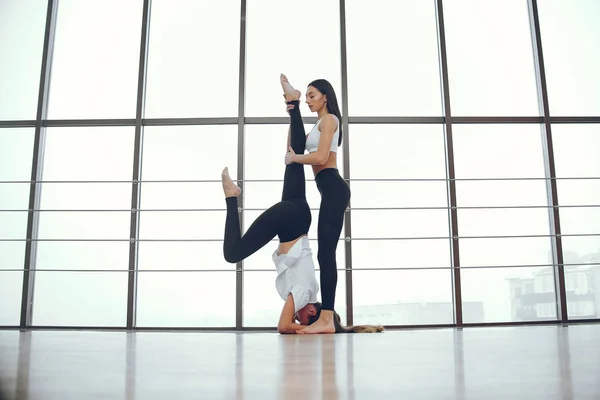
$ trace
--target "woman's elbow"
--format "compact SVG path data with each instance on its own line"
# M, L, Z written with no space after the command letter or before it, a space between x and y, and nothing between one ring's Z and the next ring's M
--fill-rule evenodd
M328 152L320 156L318 161L320 166L326 164L329 158L329 154Z

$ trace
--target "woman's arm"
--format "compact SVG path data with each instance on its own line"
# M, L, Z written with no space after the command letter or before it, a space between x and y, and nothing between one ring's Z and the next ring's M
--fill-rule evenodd
M301 164L310 165L323 165L328 161L331 145L336 128L336 122L334 116L330 114L323 118L320 128L321 133L317 151L307 154L296 154L291 157L291 161Z
M304 328L305 326L294 323L295 305L292 294L288 294L287 298L284 304L280 317L277 328L279 333L284 334L295 334L297 330Z

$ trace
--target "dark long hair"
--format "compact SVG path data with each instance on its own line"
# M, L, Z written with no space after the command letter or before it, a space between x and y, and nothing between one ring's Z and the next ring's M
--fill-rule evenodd
M369 333L382 332L384 331L384 327L380 325L369 325L347 326L342 326L340 317L334 310L334 321L335 333ZM321 312L322 307L322 303L318 302L314 304L317 311L316 315L309 318L309 326L315 322L319 319Z
M334 115L338 118L338 125L339 133L338 146L340 146L342 142L342 120L341 113L335 91L332 85L327 80L323 79L318 79L311 82L308 86L312 86L324 95L327 96L327 100L326 105L328 112Z

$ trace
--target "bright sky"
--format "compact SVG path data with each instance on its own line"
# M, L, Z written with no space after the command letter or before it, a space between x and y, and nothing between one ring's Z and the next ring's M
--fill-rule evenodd
M140 239L214 239L200 242L140 241L139 270L219 270L210 272L141 272L138 277L138 326L235 326L235 266L223 261L222 244L225 205L220 183L143 183ZM240 1L152 0L146 105L146 118L238 117ZM417 0L346 1L349 116L442 116L434 1ZM351 125L348 131L351 179L425 179L429 181L351 181L353 208L410 207L441 207L422 210L352 210L352 236L356 239L449 237L443 125ZM49 119L135 118L142 0L60 0L49 103ZM456 116L540 116L527 2L512 0L491 4L475 0L446 0L444 5L452 113ZM303 93L308 82L319 77L329 79L342 99L339 1L247 0L245 115L251 117L287 117L278 78L282 71ZM593 0L538 1L551 115L556 116L600 116L600 56L590 49L600 48L600 4ZM452 303L449 239L413 239L409 240L353 240L353 268L413 268L402 270L353 271L354 306L359 307L411 303ZM552 263L549 239L545 238L472 238L460 240L461 267L508 266L504 268L461 270L463 302L484 302L484 320L465 311L465 322L512 321L508 278L530 276L544 267L511 267ZM45 0L0 1L0 120L35 120L46 9ZM209 126L147 127L144 132L142 180L216 180L225 165L237 177L237 125ZM128 274L122 272L39 272L35 280L34 325L125 325ZM129 239L131 184L123 183L43 184L41 210L125 210L97 212L42 212L38 237L48 239ZM533 124L460 125L453 126L456 178L545 178L541 127ZM48 128L44 159L43 180L132 180L134 127ZM39 242L37 268L125 271L128 267L129 242L61 242ZM600 177L600 124L556 124L552 126L557 177ZM544 208L458 210L460 236L549 235L548 210ZM244 325L273 327L282 304L274 287L273 242L244 262ZM544 180L458 181L456 202L463 207L502 206L547 206ZM245 173L248 180L280 180L283 176L287 125L250 125L245 127ZM1 270L23 268L25 242L0 242L0 325L15 325L19 321L22 273ZM0 181L30 180L34 128L0 128ZM560 208L562 234L600 234L600 207ZM559 205L600 205L600 180L559 180ZM246 208L265 209L280 199L282 182L248 182L244 190ZM29 184L0 183L0 210L27 210ZM26 237L27 213L0 211L0 239L22 239ZM600 252L600 236L563 237L564 250L582 256ZM336 309L345 320L345 272L339 271ZM308 201L317 210L320 200L310 168L306 167ZM318 210L314 211L310 234L316 263ZM377 323L377 312L371 316L355 311L355 323ZM345 266L344 241L338 244L338 269ZM244 212L246 228L261 212L257 210ZM151 209L219 209L215 211L155 211ZM302 116L313 116L303 103ZM342 173L343 156L337 158Z

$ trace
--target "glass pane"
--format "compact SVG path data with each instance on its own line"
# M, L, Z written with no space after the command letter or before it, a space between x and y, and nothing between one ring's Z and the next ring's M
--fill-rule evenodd
M141 210L162 210L160 209L174 210L185 209L183 210L216 209L226 209L226 204L221 181L217 182L205 182L197 183L187 182L183 183L165 182L144 182L142 185ZM211 177L211 179L220 179L220 174ZM230 174L237 172L230 169Z
M461 269L461 279L463 302L463 321L469 323L556 320L556 302L553 267L536 267L534 268L499 268ZM469 302L479 304L481 308L473 310L464 306Z
M303 100L308 83L319 78L327 79L335 89L340 109L342 110L340 42L340 11L338 2L325 2L317 0L308 0L301 2L283 2L275 0L247 1L246 66L246 116L282 117L287 115L279 79L280 73L285 73L293 86L302 92ZM301 111L304 116L311 115L306 105L302 100ZM319 62L302 62L302 55L309 55L310 59ZM318 9L318 19L314 13ZM301 31L296 31L293 27L298 27Z
M493 207L524 206L547 207L548 205L546 186L547 182L544 180L498 180L494 181L460 181L456 182L457 203L460 207ZM502 210L497 209L493 211L502 212Z
M436 237L448 237L449 233L448 218L448 211L443 210L352 210L352 238L400 238L409 237L413 238Z
M214 180L220 182L222 169L227 165L232 179L236 179L237 171L237 147L238 137L237 126L162 126L160 127L145 127L144 132L142 176L144 180ZM208 186L202 183L202 190L210 190L212 197L213 185ZM142 189L142 202L146 195L144 183ZM162 186L164 196L169 196L164 188L169 186ZM163 201L158 198L150 201ZM221 188L220 195L224 194ZM281 158L283 161L284 153Z
M31 171L33 152L34 136L35 132L34 128L2 128L0 131L0 181L29 181L31 178Z
M17 271L4 271L7 270L23 269L25 257L25 241L4 241L0 240L0 305L0 326L5 325L19 325L20 321L21 304L23 272ZM16 233L18 233L16 239L24 239L26 235L26 222L27 214L22 212L23 216L14 222L3 218L4 213L0 213L0 239L8 239ZM24 228L20 232L14 232L15 228L11 224L16 223Z
M354 115L366 116L399 115L426 116L442 114L439 72L436 12L434 3L417 0L399 2L392 0L380 0L375 2L348 2L346 6L347 48L348 56L349 114ZM375 23L365 23L368 21L378 21ZM380 47L389 51L379 51Z
M464 179L515 178L545 178L542 143L539 125L522 125L518 124L502 125L454 125L453 129L455 172L456 177Z
M581 265L579 266L569 266L565 267L565 279L567 303L567 311L570 319L577 319L596 318L600 317L600 266L596 265L592 266ZM594 259L594 263L600 263L600 248Z
M352 269L358 269L383 268L450 268L450 243L448 239L438 239L436 240L381 240L363 241L357 240L352 242Z
M410 179L446 179L446 174L443 125L387 125L351 124L350 129L350 171L353 179L393 179L397 178ZM394 192L387 195L392 197L397 194ZM376 154L378 162L373 162Z
M600 236L587 236L571 237L567 236L562 238L562 240L564 259L564 263L568 265L593 264L600 263L599 257L600 249Z
M583 206L596 206L600 205L600 179L589 180L583 179L572 180L564 179L557 180L558 203L562 206L572 205Z
M553 265L551 246L551 238L547 237L527 237L525 238L489 238L459 239L459 250L461 267L504 266ZM458 227L462 230L462 224Z
M600 160L597 153L597 149L600 148L600 124L552 124L552 135L556 172L556 176L560 178L575 178L579 177L600 178Z
M279 180L279 193L277 197L280 201L285 169L285 164L284 160L287 149L287 138L289 125L245 125L245 178L248 180ZM337 167L341 176L343 176L343 165L344 165L342 148L340 148L336 157L337 163ZM305 165L305 176L308 181L314 181L314 175L310 166ZM314 126L305 124L304 127L307 134ZM307 191L316 184L307 182Z
M225 261L223 253L223 242L216 241L214 242L139 242L139 257L138 268L141 270L185 270L189 269L200 270L230 270L235 269L236 265Z
M0 183L0 208L1 212L8 210L15 211L21 211L29 209L29 190L31 186L29 183L21 183L9 182L7 183Z
M353 271L354 324L410 325L431 324L446 324L453 323L453 306L450 270L411 270L409 271Z
M95 184L85 183L49 183L43 185L41 201L41 210L129 210L131 207L131 200L132 192L131 183L99 183Z
M10 181L29 181L31 177L31 169L34 132L34 128L20 128L18 129L0 129L0 181L6 181L0 185L0 229L0 304L4 304L0 312L0 325L19 325L20 315L22 284L23 273L15 271L3 272L3 269L24 269L25 241L2 241L2 239L25 239L27 234L27 223L28 213L22 211L28 209L30 183L15 183ZM8 5L9 9L16 10L22 15L33 14L16 4ZM7 26L0 23L0 32ZM4 84L0 79L0 88ZM3 67L0 61L0 72ZM0 56L2 51L0 45ZM3 18L3 13L0 22Z
M36 272L33 314L33 325L42 326L105 326L124 327L126 323L128 274L119 272Z
M110 240L123 239L129 239L130 231L130 224L131 212L127 211L123 212L44 212L40 213L39 224L39 233L38 237L41 239L59 239L63 240L74 239Z
M575 208L560 208L561 233L564 235L573 234L591 234L600 235L600 207L579 207Z
M538 3L538 9L550 108L551 115L600 115L600 78L597 72L600 68L600 59L590 49L597 48L600 41L600 29L598 29L598 17L600 13L600 3L593 0L570 2L558 0L545 0Z
M137 322L137 327L234 327L236 323L236 283L235 272L215 272L175 273L151 272L140 273L138 277Z
M11 266L3 264L0 268L0 303L3 305L0 308L0 325L18 326L20 323L22 287L23 272L11 271L2 271L6 268L23 268L23 262L19 265L13 265ZM0 244L0 249L5 246Z
M0 120L32 120L36 118L41 64L48 0L36 0L25 2L17 0L3 0L0 6Z
M244 326L249 327L276 327L279 319L284 302L279 295L275 287L275 283L276 273L272 262L273 272L254 271L244 272ZM345 271L338 271L338 277L335 302L335 310L340 317L342 324L346 324L346 286ZM318 292L318 300L321 301L322 292ZM318 270L316 273L317 280L321 282Z
M110 0L98 2L71 0L61 0L58 10L52 66L48 116L54 119L93 118L135 118L139 63L139 53L141 33L142 1L122 2L118 0Z
M506 236L529 235L550 235L550 230L548 213L548 209L496 209L492 210L482 209L467 209L465 210L458 210L458 220L459 236L463 237L482 236Z
M152 3L148 57L147 88L145 113L147 117L212 117L237 116L238 106L239 47L240 13L240 0L223 2L201 2L190 0L173 2L164 0L154 0ZM212 60L219 62L206 62Z
M481 116L504 115L539 115L536 81L527 3L519 0L504 1L496 4L474 0L458 0L444 3L444 17L448 63L451 103L453 115L474 115Z
M124 241L118 242L46 242L42 241L38 243L36 268L41 269L92 270L127 270L129 267L129 242Z
M118 180L131 181L132 177L134 137L134 127L80 127L74 128L69 127L65 128L47 128L44 158L43 180L81 180L85 181L104 180ZM45 183L44 188L50 185ZM108 201L107 197L102 199Z
M144 240L149 239L153 240L162 239L200 239L223 240L224 230L226 215L226 211L170 212L142 212L140 214L140 220L139 237Z
M0 212L0 239L26 239L27 235L27 224L28 212L18 212ZM1 260L5 256L0 256Z
M352 208L359 208L416 207L447 207L447 187L445 181L427 181L423 182L407 181L352 181L351 186L352 193L351 204Z
M0 271L3 269L24 269L25 251L25 247L26 243L24 240L20 241L4 241L0 240Z

